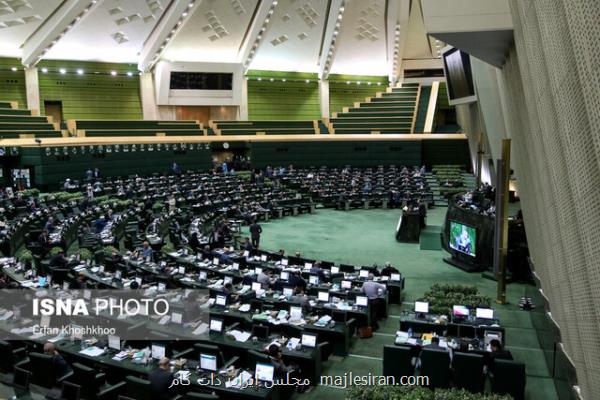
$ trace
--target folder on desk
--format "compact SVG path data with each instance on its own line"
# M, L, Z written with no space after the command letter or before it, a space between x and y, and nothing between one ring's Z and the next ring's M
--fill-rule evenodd
M92 357L96 357L102 355L104 352L104 350L95 346L92 346L80 351L80 354L86 355Z

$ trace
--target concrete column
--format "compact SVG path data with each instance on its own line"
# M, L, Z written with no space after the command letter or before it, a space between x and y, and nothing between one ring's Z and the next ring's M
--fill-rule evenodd
M319 94L320 102L321 118L330 118L329 107L329 84L328 80L321 79L319 82Z
M154 82L153 76L151 72L145 72L140 75L140 96L142 104L143 118L149 120L155 120L159 119L159 113L158 108L156 102Z
M35 67L25 68L26 98L27 96L27 108L32 110L32 115L39 115L40 111L40 103L39 84L38 69ZM21 104L20 107L24 107Z
M244 121L248 120L248 82L245 76L242 80L241 89L241 102L239 108L238 115L238 119L242 121Z

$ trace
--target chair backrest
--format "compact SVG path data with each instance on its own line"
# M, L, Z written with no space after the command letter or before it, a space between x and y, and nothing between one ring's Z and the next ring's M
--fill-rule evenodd
M84 397L90 397L95 395L98 391L102 383L96 380L96 371L92 368L79 363L73 363L72 367L73 371L73 378L68 380L76 383L79 382L86 382L82 387Z
M80 400L81 396L81 392L82 386L73 383L67 382L63 382L60 400Z
M448 350L430 348L424 347L420 355L421 365L420 375L429 376L429 387L439 388L447 388L450 383L450 360Z
M31 372L19 367L14 367L13 383L13 387L17 389L24 390L28 390L31 378Z
M2 340L0 340L0 372L6 373L11 371L14 364L13 348L10 343Z
M516 400L522 400L524 396L526 381L525 364L523 363L510 360L494 359L493 375L491 379L491 389L493 393L504 394L509 394Z
M152 387L150 381L133 376L127 376L126 379L127 384L126 391L127 396L136 399L143 399L152 398Z
M56 377L53 366L53 357L54 356L32 352L29 355L30 362L31 382L43 387L53 387L56 379Z
M452 361L453 371L454 369L453 380L454 386L460 388L467 390L474 393L482 392L484 388L484 376L483 371L484 363L484 359L482 355L457 351L454 354Z
M406 346L393 346L384 346L383 353L383 376L393 376L398 380L403 376L408 376L413 375L414 369L412 362L411 348Z
M217 357L217 367L220 368L225 364L225 360L223 354L218 346L210 344L202 343L196 343L194 346L195 351L198 356L201 354L208 354Z
M267 354L263 353L253 350L248 350L247 355L247 367L251 369L255 368L257 362L270 363L270 358Z

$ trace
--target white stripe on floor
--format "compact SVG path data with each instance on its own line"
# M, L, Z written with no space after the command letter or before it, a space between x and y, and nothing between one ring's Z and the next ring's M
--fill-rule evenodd
M377 360L381 361L384 359L379 357L366 356L355 354L348 354L349 357L354 357L366 359Z

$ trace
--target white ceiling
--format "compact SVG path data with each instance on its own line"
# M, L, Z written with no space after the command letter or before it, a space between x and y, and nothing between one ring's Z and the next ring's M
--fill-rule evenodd
M151 59L168 35L159 59L177 62L244 62L258 39L259 43L250 60L249 69L312 72L320 72L320 61L333 49L331 73L361 75L390 75L393 61L388 56L395 27L400 21L399 4L409 4L410 0L104 0L98 0L75 20L68 13L78 1L88 4L94 0L0 0L0 56L24 57L22 46L26 41L26 49L33 49L33 54L27 54L28 59L58 59L137 63L148 53ZM413 6L408 27L402 31L406 38L405 54L399 56L406 58L436 57L430 50L430 41L423 26L420 6ZM70 25L65 34L49 46L43 43L45 31L59 32ZM333 31L338 33L334 48L330 49ZM342 19L336 18L343 5Z
M317 72L319 56L328 2L323 0L301 0L297 1L281 0L276 7L257 53L250 65L250 69L313 72Z
M88 13L50 49L45 58L50 59L74 59L90 61L121 62L133 63L137 61L139 54L144 42L162 15L170 0L103 0Z
M20 47L33 32L42 24L61 2L61 0L0 0L0 55L12 57L21 57L21 52Z
M340 29L339 38L336 48L331 73L338 74L369 75L388 75L390 71L390 65L387 60L386 46L385 1L381 0L368 1L350 0L346 4ZM390 27L393 31L396 27Z
M163 54L163 58L172 61L205 62L233 62L237 61L239 46L252 19L258 0L203 0L170 43Z

